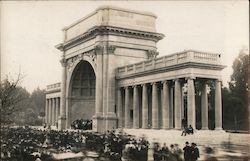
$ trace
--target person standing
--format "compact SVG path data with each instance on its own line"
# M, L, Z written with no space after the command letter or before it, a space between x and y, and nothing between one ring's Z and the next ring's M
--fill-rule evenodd
M184 160L187 161L191 161L191 158L192 150L189 144L189 142L186 142L185 145L184 149L183 147L184 155Z
M167 146L166 147L166 143L164 143L162 149L161 148L162 155L162 159L163 161L167 161L169 156L169 150Z
M191 156L191 161L195 161L200 157L199 153L199 149L198 149L196 144L194 143L192 143L191 148L192 151Z

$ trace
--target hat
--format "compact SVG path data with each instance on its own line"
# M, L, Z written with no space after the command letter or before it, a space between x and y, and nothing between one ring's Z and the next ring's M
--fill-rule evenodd
M185 144L189 144L188 140L187 142L186 140Z
M191 142L192 146L196 146L196 143L192 143Z

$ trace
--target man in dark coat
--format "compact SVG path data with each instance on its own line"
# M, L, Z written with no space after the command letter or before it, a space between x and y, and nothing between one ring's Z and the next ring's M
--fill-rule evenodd
M186 142L185 145L184 149L183 147L184 155L184 160L186 161L190 161L191 159L192 150L189 144L189 142Z
M194 143L193 142L191 148L192 152L191 157L191 161L195 161L200 157L199 153L199 149L198 149L196 144Z

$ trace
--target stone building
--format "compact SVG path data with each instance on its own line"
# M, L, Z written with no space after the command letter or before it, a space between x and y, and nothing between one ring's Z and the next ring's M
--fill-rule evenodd
M202 82L201 119L202 125L202 129L208 129L208 91L207 81L214 81L216 85L215 94L215 129L222 129L221 80L221 71L225 66L221 65L221 55L216 53L210 53L192 50L187 50L169 55L158 57L156 43L164 37L164 35L156 32L155 22L157 16L148 12L141 12L108 6L104 6L97 9L85 17L64 28L64 41L56 46L62 53L61 63L62 67L62 78L61 83L52 84L47 86L46 103L46 123L53 125L58 125L59 130L69 128L72 121L80 118L93 120L93 130L100 131L121 127L128 128L177 129L181 129L181 124L183 118L187 119L188 125L195 127L196 116L195 111L195 91L194 82L198 81ZM186 112L184 112L183 89L185 84L187 87L187 95Z

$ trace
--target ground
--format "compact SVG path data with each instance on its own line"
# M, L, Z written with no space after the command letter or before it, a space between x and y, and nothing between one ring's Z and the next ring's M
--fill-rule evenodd
M241 159L249 156L250 152L250 134L228 133L222 130L221 131L209 130L196 130L193 135L181 136L182 131L178 130L159 130L139 129L122 129L127 133L133 135L146 137L150 142L158 142L162 144L165 142L168 147L172 144L178 144L181 149L185 146L185 142L187 141L191 143L193 142L197 144L200 152L200 156L199 160L204 160L207 156L204 151L204 148L208 146L213 148L215 151L215 156L219 159L228 160L237 159ZM149 154L149 160L152 160L151 154Z

